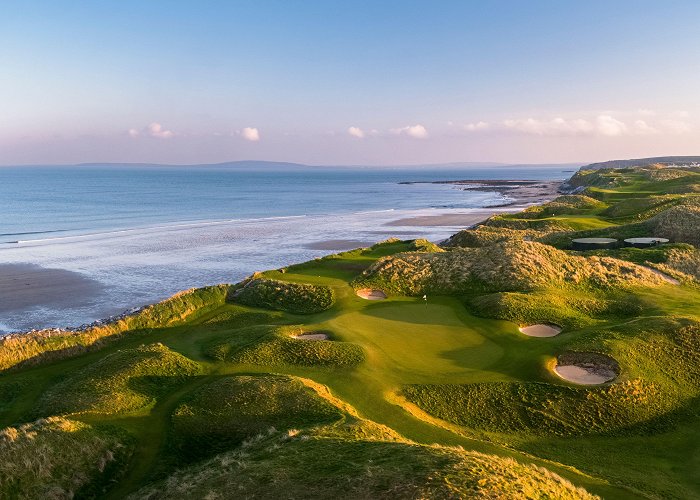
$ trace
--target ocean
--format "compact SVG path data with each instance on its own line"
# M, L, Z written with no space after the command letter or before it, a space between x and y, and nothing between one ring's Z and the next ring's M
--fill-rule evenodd
M0 332L59 326L76 326L170 296L180 290L224 282L236 282L255 271L274 268L328 254L332 250L319 250L319 242L338 239L369 243L395 236L403 239L424 237L438 242L456 231L457 227L406 227L386 225L393 220L422 215L465 213L475 209L502 204L509 200L496 192L468 191L453 185L428 183L432 181L464 179L521 179L558 180L570 177L572 165L537 167L399 168L262 167L254 166L157 166L103 165L0 167L0 264L24 263L79 273L99 284L100 292L59 305L37 304L0 313Z

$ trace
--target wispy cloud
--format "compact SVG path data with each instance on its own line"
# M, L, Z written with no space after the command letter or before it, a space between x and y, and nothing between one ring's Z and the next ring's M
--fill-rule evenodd
M464 125L463 128L469 132L482 131L488 130L490 128L490 124L486 122L482 121L479 121L475 123L469 123Z
M347 129L347 133L352 136L360 139L365 137L365 133L361 128L353 126L352 126Z
M391 129L390 132L396 135L406 135L414 138L423 139L428 137L428 131L423 125L417 124L415 125L398 128Z
M608 136L619 136L627 134L629 130L628 126L623 122L609 115L601 115L596 118L596 129L601 135Z
M258 129L253 127L244 127L240 133L243 138L248 141L255 142L260 140L260 134Z
M133 128L129 129L127 133L130 137L135 138L143 135L161 139L168 139L172 138L175 134L172 130L168 130L164 129L162 125L156 122L152 122L152 123L140 130Z
M656 112L641 109L631 113L622 113L622 118L609 112L587 117L575 118L543 118L533 117L508 119L501 122L492 123L481 121L458 125L463 130L470 133L482 131L497 132L515 132L523 134L546 136L590 136L613 137L660 134L682 134L690 132L692 128L689 122L685 119L688 115L669 114L665 120Z

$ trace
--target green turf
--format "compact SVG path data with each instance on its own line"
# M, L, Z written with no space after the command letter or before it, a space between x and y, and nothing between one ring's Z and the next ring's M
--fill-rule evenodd
M114 324L77 334L12 338L0 343L0 427L24 425L41 417L69 414L78 433L38 439L50 459L44 469L64 487L74 476L85 479L71 490L86 496L166 498L237 492L244 496L444 497L477 494L506 497L569 498L578 493L542 467L603 498L700 498L700 260L695 239L698 172L649 169L606 170L577 174L571 181L586 190L515 215L502 216L472 231L459 232L443 249L424 241L395 240L259 274L235 286L212 287L182 294ZM608 355L620 371L612 383L598 387L581 387L565 382L552 373L553 363L567 353ZM649 236L662 220L673 243L650 249L623 248L596 252L567 251L572 236ZM553 322L564 328L556 338L532 338L518 332L518 325ZM46 496L40 484L23 472L8 490L27 497ZM124 444L113 469L95 470L93 453L103 457L103 445ZM366 301L355 294L356 287L381 287L391 296L383 301ZM3 455L14 462L33 453L27 439ZM294 334L323 331L330 340L296 340ZM681 280L673 285L650 270L651 266ZM69 458L84 445L86 459Z

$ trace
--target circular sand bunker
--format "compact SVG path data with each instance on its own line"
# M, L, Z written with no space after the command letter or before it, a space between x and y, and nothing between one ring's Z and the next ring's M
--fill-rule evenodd
M560 326L553 324L546 323L548 324L536 324L525 326L519 327L519 331L524 334L531 337L553 337L558 335L563 330Z
M357 296L367 300L383 300L387 298L387 295L383 291L376 289L361 289L356 291Z
M612 358L608 356L596 353L576 352L571 352L559 355L554 371L559 377L570 382L581 385L597 385L606 383L615 379L618 375L620 371L619 364Z
M329 340L329 335L325 333L319 332L308 332L310 333L305 333L297 335L292 335L291 338L298 340L316 341L321 340Z

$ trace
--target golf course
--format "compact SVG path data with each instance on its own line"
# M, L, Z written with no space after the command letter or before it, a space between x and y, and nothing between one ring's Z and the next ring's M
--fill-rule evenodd
M33 332L0 338L0 498L471 498L700 498L700 167L642 163L630 168L583 167L565 184L561 197L518 213L497 215L442 242L394 239L275 270L256 273L239 283L189 290L110 323L70 332ZM572 239L606 239L605 248L572 250ZM640 248L623 244L627 238L659 238L669 241Z

